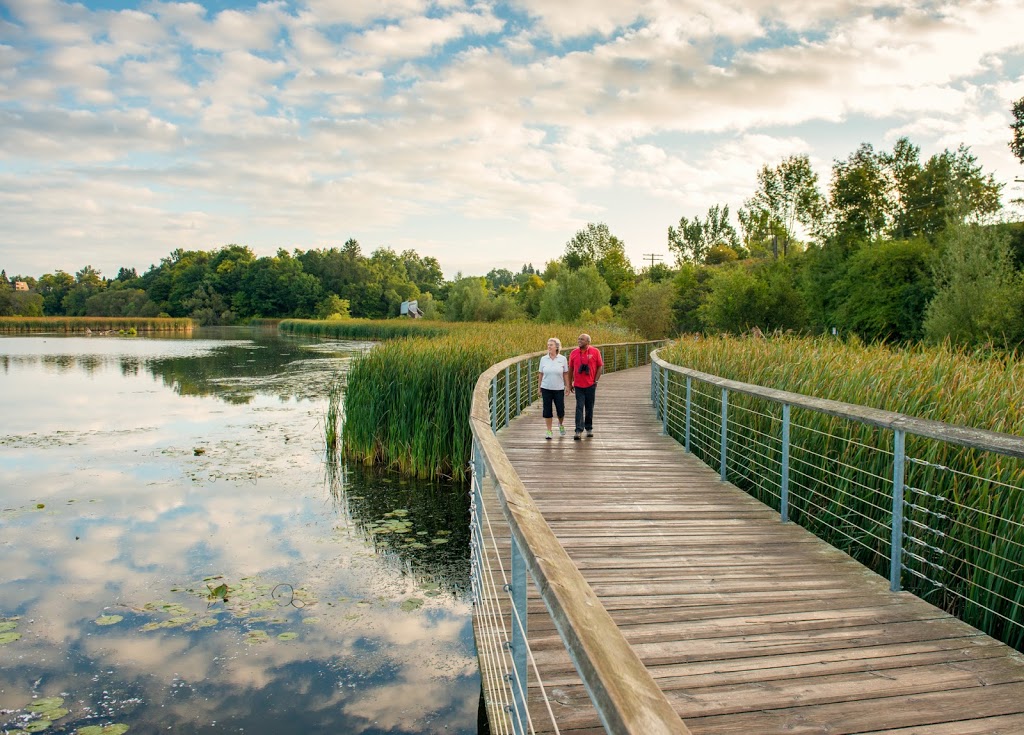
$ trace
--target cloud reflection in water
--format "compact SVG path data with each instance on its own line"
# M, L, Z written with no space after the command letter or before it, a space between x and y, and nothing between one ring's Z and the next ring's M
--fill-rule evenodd
M328 380L346 358L338 351L267 337L257 342L3 338L2 415L11 417L0 430L0 617L17 616L22 639L0 648L0 708L21 710L33 696L65 695L71 714L54 728L123 721L137 732L211 733L216 732L475 733L479 689L466 589L464 493L460 488L423 487L358 471L343 472L340 498L326 488L320 425ZM306 589L317 601L305 607L280 606L239 617L222 611L218 625L193 631L177 628L140 632L140 626L170 617L144 608L162 600L205 616L208 601L187 592L215 574L235 588L245 576ZM365 528L399 506L408 508L415 529L433 537L456 526L450 544L415 551L399 541L375 539ZM125 620L106 628L93 622L100 614L121 614ZM248 631L267 631L267 643L248 643ZM400 609L409 597L424 601L417 611ZM293 641L276 638L285 630L297 634ZM259 618L284 618L282 623L252 621Z

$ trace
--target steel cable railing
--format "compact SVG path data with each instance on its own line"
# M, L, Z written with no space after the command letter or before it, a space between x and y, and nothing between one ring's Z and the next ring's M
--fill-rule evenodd
M505 360L482 373L475 389L470 423L473 433L471 539L474 622L491 730L498 733L560 732L537 662L528 644L527 577L531 578L607 732L643 735L688 735L686 728L547 526L493 435L539 397L536 369L542 352ZM648 363L652 351L660 342L600 345L607 373ZM549 720L542 726L534 720L538 715Z
M892 590L907 589L1021 650L1024 643L1024 438L959 426L732 381L665 362L652 355L652 398L664 430L727 479L780 512L782 520L797 522L880 573L888 573Z

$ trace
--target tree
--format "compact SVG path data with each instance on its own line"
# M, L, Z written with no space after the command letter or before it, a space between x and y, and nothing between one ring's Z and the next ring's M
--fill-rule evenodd
M486 280L495 292L503 288L511 287L516 281L515 275L508 269L500 268L502 269L493 269L487 273Z
M766 233L791 240L797 240L797 224L808 230L818 230L823 215L824 199L819 189L817 174L812 170L808 155L795 155L787 158L772 169L765 164L757 174L758 188L754 196L745 203L746 210L741 221L762 244Z
M991 174L985 176L968 147L960 146L955 153L947 150L933 156L922 166L908 165L904 171L897 172L896 178L900 199L896 207L893 235L898 237L935 236L951 222L978 221L1000 210L1000 186Z
M675 326L675 320L672 308L676 290L671 282L652 283L644 280L631 290L629 303L622 311L621 316L625 323L648 339L661 339L673 333Z
M74 277L64 271L58 270L51 274L45 274L39 280L37 289L43 300L43 311L46 316L56 316L66 314L64 307L64 300L68 293L74 288L75 282Z
M623 243L611 233L606 223L588 223L585 228L578 231L571 240L566 243L565 252L562 259L565 265L571 270L576 270L585 266L595 264L605 256L609 250L617 247L624 250ZM549 280L545 274L544 280Z
M479 277L456 278L449 288L448 298L445 304L445 318L450 321L483 321L487 310L487 302L490 295L486 283L486 279Z
M444 278L439 262L436 258L430 256L422 257L410 249L402 252L400 257L403 261L408 279L415 285L420 294L430 293L436 294L440 291Z
M668 248L675 253L677 263L690 262L704 262L709 251L716 246L726 246L735 251L740 247L737 233L730 221L728 205L720 206L716 204L709 208L704 222L697 215L691 220L684 216L680 218L678 229L668 226Z
M923 325L925 336L932 341L950 340L956 344L971 346L991 339L1008 346L1020 345L1024 340L1024 275L1013 270L1006 230L970 224L956 224L947 229L942 238L943 252L935 268L936 295L927 308Z
M786 261L773 261L760 268L748 269L738 265L717 269L711 277L707 297L697 311L706 327L713 330L740 333L754 327L767 331L803 328L805 324L803 305Z
M88 298L85 303L85 316L131 317L153 317L159 313L158 307L149 300L145 291L140 289L121 287L109 287Z
M625 294L629 292L635 283L636 273L625 253L623 243L614 237L612 241L596 264L598 271L611 291L610 301L612 305L618 304Z
M912 240L899 240L883 242L874 247L860 249L849 258L842 277L833 287L837 300L834 323L845 330L850 330L867 340L884 340L903 341L921 338L925 309L934 292L930 260L932 249L926 240L919 238Z
M318 304L316 311L316 316L321 319L334 320L350 319L350 306L347 300L342 299L334 294L329 294L325 299Z
M890 217L889 178L886 170L884 158L876 153L870 144L864 143L844 161L837 161L833 163L829 203L834 238L845 245L874 240L881 236L886 229Z
M1010 149L1016 158L1024 165L1024 96L1022 98L1013 103L1011 110L1014 120L1010 127L1012 131L1012 138L1009 144Z
M584 310L588 310L592 313L609 304L611 291L594 265L589 265L574 271L564 272L556 279L545 286L541 302L538 319L543 322L575 322Z
M75 284L64 296L62 303L63 313L70 316L87 316L86 303L88 299L102 290L106 285L100 273L90 265L87 265L75 274Z

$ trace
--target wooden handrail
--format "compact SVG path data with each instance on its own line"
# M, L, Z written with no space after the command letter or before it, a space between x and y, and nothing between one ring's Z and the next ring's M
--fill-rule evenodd
M478 378L473 395L470 424L475 440L494 478L502 511L543 600L607 731L619 735L691 735L689 731L556 537L512 466L491 429L488 397L492 379L500 372L518 362L545 354L539 352L514 357L491 366Z
M651 355L651 360L662 368L729 390L810 410L891 430L902 430L906 433L938 440L965 447L995 452L1024 459L1024 438L1015 435L951 424L935 420L922 419L895 412L832 400L812 397L801 394L735 381L669 363L658 357L656 349Z

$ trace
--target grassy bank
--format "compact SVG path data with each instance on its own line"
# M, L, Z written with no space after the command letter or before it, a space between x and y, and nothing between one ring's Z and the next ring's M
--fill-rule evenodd
M775 337L768 339L722 338L682 340L659 353L668 362L738 381L902 413L912 416L1024 436L1024 363L1008 355L916 346L902 350L833 340ZM1021 649L1024 640L1024 461L910 435L906 436L905 587L985 631ZM880 573L888 576L893 432L794 407L791 432L791 518ZM781 407L763 400L731 393L729 401L730 445L729 480L778 509ZM707 438L692 439L693 452L716 468L719 462L716 418L720 413L720 391L694 382L693 415L710 418Z
M193 328L193 320L186 318L144 318L122 317L0 317L0 332L7 333L59 332L68 333L118 333L133 330L138 333L147 332L191 332Z
M405 336L385 342L355 360L348 374L344 399L342 444L345 455L367 463L389 466L419 477L440 476L463 480L467 475L471 441L468 419L472 391L478 377L488 366L513 355L544 350L548 336L558 336L567 350L575 345L580 328L566 325L443 323L410 327L414 329L438 329L440 336ZM629 341L636 338L617 330L591 329L594 344ZM369 338L369 332L353 331L330 335L348 338ZM395 326L399 334L404 325L399 321Z

